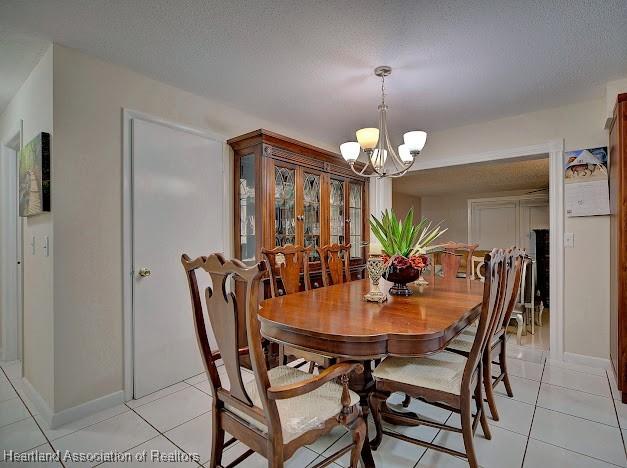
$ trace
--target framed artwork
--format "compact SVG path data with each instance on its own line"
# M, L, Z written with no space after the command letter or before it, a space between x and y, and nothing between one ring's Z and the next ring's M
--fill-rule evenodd
M50 134L42 132L36 137L24 146L19 153L19 215L23 217L30 217L41 213L50 211Z

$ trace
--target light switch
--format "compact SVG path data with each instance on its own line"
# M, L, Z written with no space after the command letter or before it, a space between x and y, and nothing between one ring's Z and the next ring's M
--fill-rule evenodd
M48 236L44 236L44 241L42 246L43 250L43 255L46 257L50 256L49 255L49 238Z
M567 248L574 248L574 244L575 242L574 237L574 233L570 232L565 232L564 235L564 247Z
M32 239L30 245L31 245L32 255L35 255L36 253L36 240L35 236L32 236Z

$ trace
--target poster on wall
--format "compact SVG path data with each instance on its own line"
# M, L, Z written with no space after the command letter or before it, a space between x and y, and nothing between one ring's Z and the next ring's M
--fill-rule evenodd
M19 153L19 215L23 217L30 217L41 213L50 211L50 134L43 132L36 137L24 146Z
M605 215L609 214L609 191L608 180L607 151L606 147L595 148L566 152L564 169L566 214L570 217Z

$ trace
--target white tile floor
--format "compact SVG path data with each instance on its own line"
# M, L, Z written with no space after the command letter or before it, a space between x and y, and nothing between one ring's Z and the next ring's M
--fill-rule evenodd
M627 406L614 399L618 397L615 383L605 370L578 366L548 364L542 350L519 347L509 344L509 360L514 399L506 397L502 384L498 389L497 403L501 416L500 422L490 421L493 439L488 441L477 431L475 445L481 466L498 468L519 467L598 467L627 466L624 439L627 435ZM22 392L18 362L0 365L0 453L7 449L19 452L65 450L80 452L115 450L134 454L155 449L163 453L198 453L200 463L180 462L173 465L191 467L207 464L210 452L211 404L207 379L202 374L140 399L102 412L54 430L43 429L42 421ZM408 444L395 439L386 438L380 449L373 453L378 467L467 467L465 460ZM349 436L339 428L308 447L300 449L287 465L291 467L302 467L320 460L321 455L330 453L346 442ZM417 436L460 450L463 446L460 435L424 427L414 428L390 428L410 435ZM459 425L459 417L446 411L413 401L411 409L432 418ZM231 462L247 448L238 442L225 452L224 464ZM262 457L255 455L239 466L248 467L263 467L267 464ZM19 463L20 467L37 466L60 466L52 462L35 464ZM65 462L65 466L93 466L99 463ZM335 466L347 466L347 457L343 457ZM147 466L151 463L124 463L129 466ZM1 467L14 465L6 462L0 462ZM393 403L398 403L398 396L393 396Z

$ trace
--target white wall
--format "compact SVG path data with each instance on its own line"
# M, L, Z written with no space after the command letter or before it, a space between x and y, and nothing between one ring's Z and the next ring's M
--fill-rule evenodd
M392 207L396 215L400 218L404 218L411 208L413 208L414 216L415 220L419 219L422 215L421 214L421 198L416 196L408 195L400 192L396 192L392 191Z
M263 127L324 147L320 142L313 141L298 131L256 118L223 105L150 79L124 68L89 57L78 51L55 45L54 77L55 159L54 170L56 175L55 204L55 301L55 411L62 410L122 389L123 385L122 298L122 123L122 108L128 108L194 127L206 129L230 137Z
M442 221L443 225L449 229L438 240L444 242L448 241L461 242L468 242L468 199L502 197L520 195L530 192L527 190L513 190L515 191L487 192L471 194L460 194L452 193L449 195L427 196L420 197L420 202L422 209L422 216L436 222Z
M52 213L44 213L40 215L24 219L24 275L23 332L24 336L23 349L23 360L24 376L51 408L54 399L53 378L53 277L52 277L54 249L50 249L50 256L44 258L41 246L44 236L49 236L50 244L53 245ZM53 129L53 49L51 45L4 111L0 117L0 141L3 145L19 131L20 119L23 120L23 143L27 143L41 132L51 133L52 148L51 152L53 161L55 139ZM52 209L55 209L54 194L57 187L53 170L51 190L53 195ZM34 235L36 243L36 253L32 256L30 242ZM2 207L9 194L2 190ZM7 166L4 160L0 166L1 170L6 170ZM2 232L4 237L8 234L3 226Z
M606 100L602 98L557 108L554 108L432 133L421 155L421 163L435 166L453 164L463 156L545 143L551 140L564 138L566 151L584 148L607 146L609 137L604 129L606 106ZM575 247L565 249L565 352L609 359L609 220L606 216L590 218L565 218L565 231L575 233ZM586 300L582 300L583 293L587 295Z

